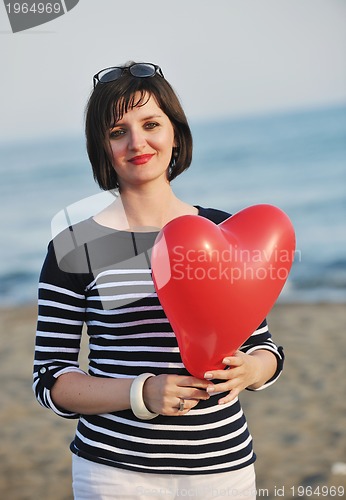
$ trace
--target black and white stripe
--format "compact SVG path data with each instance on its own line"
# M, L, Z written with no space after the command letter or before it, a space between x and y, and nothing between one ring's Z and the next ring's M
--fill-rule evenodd
M71 445L72 451L87 459L117 467L146 472L192 474L216 473L245 467L255 460L251 437L238 399L221 406L217 404L218 394L200 403L185 416L175 417L159 416L149 422L138 420L130 410L101 415L77 415L55 406L50 395L50 389L59 375L71 371L80 371L78 357L83 324L87 325L90 350L89 375L100 377L132 378L144 372L174 374L187 374L181 359L176 339L169 322L160 304L153 285L148 258L156 233L125 234L103 228L90 219L78 224L78 235L85 234L85 238L76 250L70 248L68 255L56 249L57 241L50 243L46 260L41 273L33 387L38 401L59 415L68 418L79 418L76 435ZM257 349L267 349L275 353L279 362L277 373L265 386L274 382L280 374L283 354L272 341L265 321L242 346L243 352L252 352ZM200 209L200 214L218 223L229 216L225 213L209 209ZM83 245L88 244L88 257L83 264ZM104 237L107 251L99 243ZM114 254L113 260L109 255L109 247ZM96 271L91 272L91 261ZM71 229L64 234L70 237ZM60 244L64 235L59 235Z

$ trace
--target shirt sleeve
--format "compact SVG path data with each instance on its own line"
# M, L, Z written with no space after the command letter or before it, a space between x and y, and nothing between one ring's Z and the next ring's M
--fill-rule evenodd
M75 274L62 271L57 264L53 243L51 242L48 248L48 252L41 272L38 293L38 312L33 375L33 390L38 401L43 406L49 408L59 415L66 418L78 418L79 415L57 407L51 397L51 390L58 376L70 372L86 373L80 369L78 361L82 331L85 318L86 300L80 278Z
M268 387L274 383L280 376L282 372L283 368L284 360L284 352L282 346L277 346L273 341L271 335L269 331L268 325L266 320L264 320L259 327L258 327L241 347L240 350L245 353L250 354L257 350L267 350L271 352L276 356L277 362L277 367L276 371L272 377L264 384L260 387L256 389L249 389L247 390L257 391L262 390Z

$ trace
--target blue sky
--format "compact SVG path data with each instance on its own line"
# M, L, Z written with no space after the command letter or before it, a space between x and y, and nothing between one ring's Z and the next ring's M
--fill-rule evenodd
M51 22L23 32L12 34L3 2L0 6L0 33L1 91L0 133L2 140L83 133L83 117L85 104L92 87L92 75L100 69L132 59L154 62L162 66L164 73L179 95L189 118L193 120L201 120L346 103L346 2L341 0L177 0L170 2L159 0L133 0L129 2L114 0L80 0L77 6L68 13Z

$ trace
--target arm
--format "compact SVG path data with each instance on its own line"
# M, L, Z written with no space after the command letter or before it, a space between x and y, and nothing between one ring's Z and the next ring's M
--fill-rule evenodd
M224 392L229 391L229 394L219 400L219 404L225 404L237 397L241 391L245 389L256 390L260 388L269 380L273 377L277 369L277 360L274 354L265 350L257 350L253 353L248 355L238 350L233 356L225 358L222 362L230 368L226 370L220 370L212 372L207 372L204 377L208 380L214 379L223 380L227 382L211 385L207 390L209 394L216 392Z
M57 263L52 241L48 248L48 252L41 272L38 296L38 315L35 348L35 355L33 373L33 389L38 402L43 406L49 408L59 415L66 418L77 418L78 416L75 412L64 409L58 406L52 398L52 389L59 377L76 375L87 376L79 367L78 358L83 325L85 316L86 303L84 293L77 276L71 273L63 272Z
M111 412L125 410L130 408L130 387L133 379L129 378L123 379L117 379L101 377L95 377L80 373L67 373L59 376L51 390L52 399L57 406L75 414L98 414Z
M277 347L273 342L269 333L266 321L264 321L243 346L232 356L226 358L222 361L230 369L211 371L206 373L204 377L208 380L217 379L226 381L211 386L207 389L209 393L229 391L229 394L219 400L219 404L223 404L228 402L238 396L241 391L245 389L254 390L260 390L274 383L280 375L282 371L284 356L282 349Z
M52 399L57 406L76 414L98 414L126 410L130 409L130 390L133 378L120 379L95 377L79 373L67 373L58 377L51 391ZM161 375L149 379L145 382L143 390L143 400L147 408L154 413L169 415L177 415L181 398L185 399L185 410L179 414L185 413L198 404L199 400L210 398L209 394L205 390L210 384L206 381L187 376Z
M57 264L54 248L51 244L40 276L39 297L39 309L36 339L33 389L40 404L51 409L60 416L68 418L78 418L79 414L98 414L130 409L130 389L133 378L122 378L100 377L88 375L79 368L78 360L80 344L86 309L85 284L82 280L82 275L62 271ZM153 412L168 415L177 415L181 397L187 400L185 407L187 411L196 405L200 399L208 399L209 396L205 390L209 382L191 377L160 375L147 380L143 389L144 402Z

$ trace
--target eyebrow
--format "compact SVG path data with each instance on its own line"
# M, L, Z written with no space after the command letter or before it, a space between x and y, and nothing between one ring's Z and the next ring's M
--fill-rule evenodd
M162 118L163 115L159 114L154 114L152 115L146 116L142 119L139 121L143 122L157 118ZM110 127L111 129L116 127L119 126L123 125L123 123L121 120L117 122L112 126Z

